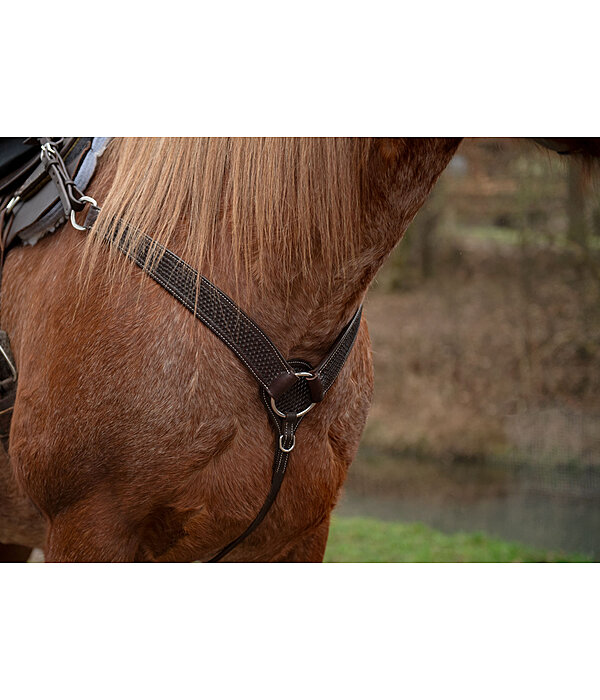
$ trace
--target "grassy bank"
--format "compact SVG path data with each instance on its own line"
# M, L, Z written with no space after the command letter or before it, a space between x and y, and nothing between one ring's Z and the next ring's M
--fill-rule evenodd
M458 533L447 535L420 523L391 523L365 518L333 518L324 562L486 562L490 563L513 562L588 562L592 560L582 555L548 551L532 548L518 543L508 542L477 533Z

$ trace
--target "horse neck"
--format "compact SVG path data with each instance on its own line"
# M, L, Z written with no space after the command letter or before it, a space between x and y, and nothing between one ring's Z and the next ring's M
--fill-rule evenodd
M312 362L318 361L362 301L374 276L400 239L458 146L460 139L382 139L369 164L368 173L369 191L365 210L361 219L364 223L355 250L346 256L334 270L317 256L305 270L301 259L296 262L297 273L291 282L276 273L280 266L275 254L269 261L268 269L272 271L262 283L245 281L235 284L228 270L227 251L223 250L223 260L216 265L214 281L232 296L238 304L252 316L270 336L286 356L301 356Z

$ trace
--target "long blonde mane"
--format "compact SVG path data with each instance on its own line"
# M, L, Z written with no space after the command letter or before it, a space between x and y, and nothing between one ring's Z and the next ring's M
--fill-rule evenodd
M372 140L341 138L126 138L113 141L105 157L113 177L87 250L96 254L100 239L109 232L112 221L119 220L129 227L129 244L135 247L143 232L167 248L184 231L183 249L178 250L188 263L208 276L214 261L214 250L227 255L235 275L246 274L260 283L273 260L277 261L279 275L290 278L308 270L317 257L332 268L351 255L360 234L367 166Z

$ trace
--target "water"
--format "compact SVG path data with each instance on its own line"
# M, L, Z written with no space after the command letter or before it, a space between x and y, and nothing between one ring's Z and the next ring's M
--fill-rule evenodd
M600 560L600 472L592 470L547 469L477 464L457 466L424 462L386 455L361 455L353 466L341 501L335 512L344 516L367 516L389 521L422 522L447 533L480 531L501 538L555 551L578 552Z

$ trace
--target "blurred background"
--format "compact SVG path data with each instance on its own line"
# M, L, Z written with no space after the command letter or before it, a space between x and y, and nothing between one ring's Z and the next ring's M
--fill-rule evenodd
M333 520L326 561L600 561L600 192L580 161L554 154L523 139L468 139L463 144L375 282L365 305L372 340L375 371L374 401L363 439Z

